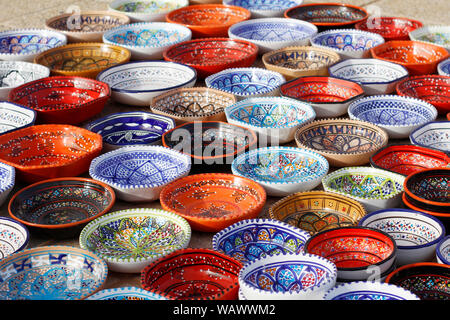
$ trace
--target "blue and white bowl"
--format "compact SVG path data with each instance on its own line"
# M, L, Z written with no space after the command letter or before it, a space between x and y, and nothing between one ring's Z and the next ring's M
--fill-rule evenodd
M32 62L37 55L47 50L67 44L67 38L63 33L42 29L23 29L19 30L0 31L0 60L8 60Z
M260 68L230 68L209 76L204 80L207 87L227 92L235 95L235 97L239 100L252 97L277 96L281 85L286 82L285 78L279 73Z
M389 94L395 91L396 84L400 81L408 77L409 73L406 68L398 64L378 59L373 59L349 59L336 63L328 68L330 77L333 77L356 82L362 86L366 95L370 95Z
M287 253L303 253L303 246L310 237L310 233L280 221L271 219L247 219L237 222L230 226L215 234L212 239L212 249L221 252L245 264L250 261L253 261L262 257Z
M438 64L437 69L439 75L450 76L450 58L448 58L442 61Z
M93 159L89 169L89 173L92 178L110 185L114 190L117 197L125 201L132 202L149 202L158 199L162 188L170 182L189 174L191 167L191 158L175 150L159 146L127 146L101 155Z
M427 25L409 32L409 36L410 40L417 41L425 42L430 44L439 46L443 47L450 52L450 25Z
M119 65L113 66L101 72L97 76L97 80L108 84L111 90L111 97L117 102L128 105L143 106L150 106L152 99L157 96L172 89L187 87L193 87L197 79L197 74L195 70L189 66L179 63L163 61L139 61L137 62L131 62Z
M271 97L269 98L260 97L256 98L250 98L242 100L225 108L225 114L229 123L235 124L249 128L258 133L258 141L261 143L269 142L273 145L284 144L293 141L297 128L314 120L316 115L314 110L309 104L294 99L282 97Z
M337 277L337 270L336 265L329 260L316 255L306 253L298 254L287 253L283 254L262 257L253 261L246 263L240 271L238 281L243 294L247 300L321 300L326 292L335 286Z
M0 101L0 135L9 132L19 129L34 125L35 120L37 115L36 111L24 106L13 103L12 102Z
M325 293L323 300L421 300L418 296L408 290L393 284L379 282L377 281L354 281L349 283L343 283L336 286Z
M436 149L450 154L450 121L434 121L425 124L419 127L412 131L409 137L412 144L428 148Z
M432 105L422 100L410 97L389 95L376 95L362 98L351 103L348 108L348 114L351 119L369 122L384 129L388 134L390 138L397 139L407 138L412 131L424 124L435 120L438 114L436 108Z
M334 29L321 32L311 38L311 42L312 46L327 48L332 50L338 53L342 60L355 58L356 59L369 57L370 53L370 49L384 43L385 41L381 35L356 29Z
M259 50L259 54L263 54L267 52L280 49L289 46L309 46L311 37L317 34L318 30L316 26L308 22L294 19L280 18L260 18L256 19L252 19L240 22L235 24L228 29L228 36L232 39L239 39L249 41L258 46Z
M439 263L443 264L450 265L450 234L440 241L436 247L436 261Z
M20 222L14 219L7 217L0 217L0 260L10 255L22 250L26 248L29 242L30 238L30 234L26 226Z
M136 287L120 287L118 288L107 289L101 290L85 299L86 300L134 300L132 301L139 300L169 300L168 298L159 294L146 290Z
M293 193L300 192L309 191L320 185L322 179L328 172L329 168L329 164L325 157L315 152L309 150L292 147L274 147L260 148L252 150L240 155L234 159L231 166L233 174L248 178L262 185L268 195L280 197L286 196Z
M138 0L140 1L132 0L114 0L108 4L108 11L112 11L118 13L123 14L129 17L131 22L164 22L166 14L173 10L189 5L189 0Z
M101 135L103 139L103 149L109 151L126 146L135 145L149 145L160 144L162 135L175 127L175 121L168 117L144 111L130 111L132 112L115 113L96 120L86 125L86 129Z
M162 60L164 51L173 45L181 42L191 40L192 34L190 29L179 24L164 22L139 22L132 24L124 25L113 28L107 31L103 35L103 42L109 44L120 46L128 49L131 53L131 60Z
M221 2L225 5L232 5L242 7L250 11L252 19L259 18L283 17L284 12L288 9L302 4L304 0L224 0Z
M0 162L0 206L4 204L7 199L9 195L15 184L15 168L11 166L4 163Z
M358 226L368 227L383 231L391 235L395 241L397 246L396 265L401 266L408 264L423 262L431 262L435 259L436 245L446 236L446 229L440 220L428 214L412 210L392 208L373 212L366 215L359 221Z

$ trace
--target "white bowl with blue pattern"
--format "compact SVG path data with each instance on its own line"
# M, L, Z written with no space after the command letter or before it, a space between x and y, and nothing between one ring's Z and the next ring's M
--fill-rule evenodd
M427 148L436 149L450 154L450 121L434 121L432 122L426 123L412 131L409 137L412 144L420 146Z
M15 103L4 101L0 101L0 135L3 134L20 129L34 125L37 116L37 112L32 109Z
M129 17L131 22L164 22L166 14L173 10L190 5L188 0L138 0L140 1L132 0L114 0L108 4L108 11L110 11L123 14Z
M304 0L224 0L221 2L225 5L232 5L242 7L250 11L252 19L260 18L279 17L283 17L284 12L288 9L302 4Z
M4 163L0 162L0 206L4 204L7 199L13 188L15 184L15 168L11 166Z
M445 238L440 241L436 247L436 261L439 263L443 264L450 265L450 235L447 235Z
M349 283L342 283L327 291L322 300L389 300L420 300L419 297L410 291L396 285L377 281L354 281Z
M169 300L168 298L162 295L142 289L138 287L119 287L117 288L107 289L101 290L85 299L86 300L107 300L111 301L124 300L126 301L131 300L135 301L136 300Z
M447 58L439 63L437 67L438 74L441 75L446 76L450 76L450 58Z

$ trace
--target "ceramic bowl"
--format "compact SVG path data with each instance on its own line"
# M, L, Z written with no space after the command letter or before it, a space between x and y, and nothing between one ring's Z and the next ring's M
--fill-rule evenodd
M450 158L443 152L423 147L405 144L403 145L390 145L380 150L370 158L370 162L373 167L386 170L407 176L413 173L427 169L445 167L449 166L450 162Z
M19 61L0 61L0 100L7 100L9 94L12 89L16 87L32 81L47 77L50 75L50 71L47 67L29 62Z
M120 46L130 51L132 60L161 60L163 57L163 52L173 45L191 39L192 33L190 29L184 26L178 24L163 22L140 22L112 28L103 34L103 42L107 44Z
M118 288L106 289L98 291L98 292L86 298L85 300L100 300L117 301L115 300L124 301L149 300L169 300L166 296L155 293L136 287L120 287Z
M186 88L174 89L153 98L151 104L150 108L152 112L172 118L178 126L186 122L199 121L227 121L224 110L226 107L235 103L236 99L233 94L215 89L203 87L194 87L192 88Z
M361 85L366 95L370 95L389 94L394 92L398 82L408 77L409 74L406 68L398 64L377 59L348 59L343 61L339 62L328 68L330 76L350 81L354 81Z
M350 103L360 98L364 95L364 90L360 85L354 82L325 76L305 76L287 82L281 85L280 92L282 96L293 98L311 105L316 114L316 118L325 118L338 117L346 114Z
M269 207L269 215L271 219L275 219L306 231L312 235L325 230L348 226L355 226L358 222L366 213L365 209L359 202L340 194L322 191L312 191L308 192L300 192L292 194L278 201Z
M0 260L0 276L2 280L0 287L0 291L4 300L81 300L93 294L102 288L107 278L108 270L105 262L95 254L86 250L69 246L62 246L52 245L23 250Z
M247 300L317 300L321 299L324 293L335 286L337 275L337 269L334 263L319 256L305 253L299 254L286 253L282 254L262 257L246 264L242 268L239 273L239 284L243 294Z
M101 182L85 178L77 178L66 178L50 179L35 183L21 189L13 195L8 204L8 211L10 216L30 228L30 230L38 232L43 235L50 236L60 239L65 238L70 238L79 233L88 222L93 220L108 212L113 207L116 198L113 189Z
M279 73L260 68L230 68L209 76L205 79L205 83L208 88L213 88L234 94L238 100L253 97L276 96L279 94L279 87L285 82L285 78Z
M47 29L62 33L67 36L68 43L93 42L102 42L102 37L104 32L114 27L124 25L130 23L130 18L123 14L109 11L82 11L74 14L72 13L66 13L58 15L46 20L45 24Z
M123 273L140 273L142 269L152 262L176 250L186 248L190 242L191 234L191 228L185 219L173 213L157 209L138 208L118 211L104 215L92 221L84 227L79 236L79 243L80 247L95 253L105 261L111 271Z
M396 243L397 247L396 266L400 266L412 263L431 261L435 259L436 246L444 237L446 233L446 229L440 220L428 214L412 210L404 209L387 209L373 212L365 216L359 221L359 226L368 227L383 231L392 236Z
M262 61L266 69L277 72L283 75L288 81L303 76L328 76L328 66L332 65L340 60L339 55L330 49L307 46L291 46L265 53L262 57Z
M449 138L450 130L450 121L435 121L433 122L427 123L418 128L411 132L410 136L410 140L413 145L423 146L421 147L436 149L448 153L450 152L450 142Z
M445 48L431 44L422 42L405 40L401 41L389 41L370 49L372 57L378 59L396 63L405 67L408 71L410 75L417 75L432 74L436 72L438 63L447 58L449 54Z
M437 244L436 249L436 261L441 264L450 265L450 235L447 235Z
M305 242L311 236L307 232L291 226L280 221L269 219L247 219L238 222L220 231L213 236L212 241L212 249L228 255L244 264L263 257L277 255L284 253L302 253Z
M396 89L397 94L403 96L407 96L423 100L435 106L439 113L444 114L450 111L450 76L434 75L426 75L424 76L416 76L407 78L397 84Z
M404 176L384 170L370 167L344 167L329 174L322 179L322 184L325 191L337 193L354 199L364 205L365 208L368 213L378 210L389 208L397 208L401 203L401 194L404 190L403 185L405 178Z
M204 39L196 39L175 44L163 53L163 57L167 61L182 63L193 67L197 72L197 76L202 79L206 77L226 69L232 68L249 67L253 64L257 57L258 47L253 43L243 40L224 38L206 38Z
M290 46L306 46L310 44L310 40L312 36L316 35L318 31L316 26L308 22L298 20L282 18L258 18L236 23L228 29L228 36L232 39L238 39L250 41L258 46L260 54Z
M343 280L362 281L369 280L373 274L381 274L390 268L395 262L397 251L395 240L388 234L382 231L371 228L358 226L353 226L349 227L343 227L322 231L312 236L305 244L305 252L312 254L317 255L329 260L337 266L337 281Z
M162 206L164 210L171 211L185 218L189 223L193 230L205 232L217 232L239 221L246 219L252 219L257 217L261 211L266 201L266 193L263 187L257 183L247 178L228 174L212 173L210 174L198 174L178 179L168 185L161 191L160 200Z
M92 178L111 186L119 199L129 202L149 202L158 199L161 191L165 185L174 180L185 176L189 174L191 166L191 161L189 156L181 154L180 152L160 146L127 146L101 155L93 159L89 168L89 173Z
M251 19L260 18L283 17L284 11L292 7L300 5L303 3L303 0L223 0L222 3L226 5L231 5L243 7L251 12Z
M99 81L87 78L72 76L54 76L32 81L12 89L9 95L9 101L25 106L36 111L37 115L36 123L44 124L67 124L74 125L90 119L101 112L111 95L108 85Z
M40 53L49 49L67 44L67 38L63 33L42 29L24 29L20 30L9 30L0 32L0 60L11 60L18 61L33 62L33 59Z
M1 244L0 251L0 261L5 258L13 254L26 248L29 242L30 238L30 234L26 226L19 222L13 219L6 217L0 217L0 240Z
M362 98L351 103L348 108L348 114L351 119L369 122L385 130L391 139L401 139L408 138L411 132L415 129L426 123L436 120L438 114L436 108L432 105L422 100L403 96L383 95L376 95Z
M450 58L447 58L439 63L437 67L438 74L441 75L446 76L450 76Z
M383 37L378 34L354 29L334 29L321 32L311 38L311 45L317 47L330 49L338 53L342 60L349 59L353 59L368 58L370 55L370 49L385 42Z
M192 158L192 163L197 165L212 164L231 164L235 156L256 145L257 141L256 133L252 130L247 128L219 121L196 121L194 122L188 122L177 127L163 134L162 142L165 147L177 150Z
M16 171L14 167L4 163L0 162L0 206L2 206L5 202L9 196L13 188L14 188L15 182Z
M448 51L450 51L450 26L446 25L427 25L409 32L409 38L414 41L421 41L425 42L444 47Z
M117 149L122 147L136 145L148 145L161 144L162 134L175 127L175 123L173 119L165 116L143 111L132 111L128 112L113 113L89 123L85 127L86 129L101 135L103 139L103 150L109 151Z
M24 106L9 102L4 101L0 101L0 135L6 133L11 132L15 130L27 127L34 125L36 118L36 111L33 110Z
M189 0L114 0L108 4L108 10L114 12L127 15L130 18L131 22L164 22L166 14L172 11L189 5Z
M418 296L422 300L449 300L450 296L448 290L448 279L450 276L450 266L431 262L425 262L402 266L389 274L385 281L388 283L396 285L410 291Z
M153 98L172 89L194 86L197 79L197 74L195 70L189 66L177 63L162 61L139 61L137 62L131 62L109 68L98 74L97 80L108 84L111 90L111 97L117 102L128 105L141 106L148 106Z
M192 32L192 38L224 37L228 37L228 29L232 25L249 19L251 15L250 11L241 6L217 4L200 4L198 5L191 5L174 10L166 15L166 21L170 23L176 23L189 28Z
M376 33L382 35L385 41L400 40L409 40L409 32L422 27L423 23L419 21L411 19L400 17L376 17L374 18L359 22L355 24L355 29Z
M297 131L295 135L296 144L300 148L304 148L312 150L324 156L328 161L330 166L337 167L357 166L369 163L371 156L380 149L386 146L388 141L388 135L384 130L370 123L357 120L343 119L324 119L322 120L316 120L311 123L301 127Z
M33 62L47 67L51 70L51 74L55 76L77 76L95 79L99 72L115 65L124 63L129 61L131 54L129 50L115 45L90 42L85 43L75 43L62 46L48 50L36 56Z
M171 299L182 300L236 300L238 296L238 277L242 264L238 261L222 253L209 249L194 249L190 248L176 251L148 265L141 273L141 284L142 288L151 292L162 293Z
M314 120L315 116L315 112L309 104L293 99L286 97L261 97L257 98L250 98L242 100L225 108L225 112L228 123L234 124L246 127L254 131L258 134L258 142L267 142L273 145L285 144L294 140L294 134L299 127Z
M355 282L339 284L325 293L323 300L386 300L420 300L418 296L414 294L410 291L395 285L386 283L371 281L355 281Z
M252 150L237 157L233 162L231 167L233 174L248 178L258 183L263 186L269 196L283 197L295 192L307 191L311 190L320 185L322 179L328 172L329 167L328 162L324 157L312 151L292 147L274 146L276 147L260 148Z

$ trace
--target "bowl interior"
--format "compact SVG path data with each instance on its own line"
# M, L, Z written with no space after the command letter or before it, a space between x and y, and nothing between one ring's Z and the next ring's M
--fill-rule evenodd
M31 125L34 123L36 115L34 111L30 109L21 106L6 102L0 102L0 134L1 134Z
M229 1L224 1L227 5L231 5L243 7L251 11L283 11L287 9L295 6L302 2L301 0L227 0Z
M424 43L405 41L401 42L388 42L373 49L373 54L375 58L382 58L399 63L408 64L429 64L444 58L447 54L445 49L440 50L440 48L431 46Z
M295 8L288 11L286 15L290 18L293 18L310 22L311 23L329 24L338 23L349 23L357 21L363 19L367 17L367 13L361 9L350 6L319 4L314 5L300 6Z
M241 8L225 7L221 5L199 5L197 6L190 6L178 9L177 11L174 11L168 15L168 19L174 22L186 25L199 27L202 26L206 27L209 26L222 26L224 27L229 26L241 21L249 18L248 11L242 10Z
M286 68L294 70L317 70L331 65L339 60L339 57L334 53L323 50L319 50L312 48L305 49L285 48L285 49L271 53L264 57L263 61L274 66Z
M15 181L15 172L14 168L2 163L0 163L0 194L5 191L11 188L12 188L13 185ZM1 219L0 222L2 222Z
M114 27L122 25L128 22L128 19L116 15L105 13L83 12L78 15L76 19L72 19L70 15L63 15L50 20L47 25L49 27L60 31L79 32L102 32L110 29Z
M27 229L23 226L14 221L7 218L2 218L4 219L0 219L0 241L2 244L0 247L0 260L23 248L28 242L29 236Z
M418 28L423 27L421 22L408 19L392 17L377 17L372 23L369 29L367 21L362 22L357 25L357 29L377 33L384 37L393 38L403 38L407 39L410 32Z
M156 14L162 13L166 13L181 7L183 2L179 1L167 0L145 0L143 1L122 1L118 3L119 4L112 9L125 13L147 14L151 13Z
M340 50L347 51L364 51L381 44L385 42L379 35L371 34L363 32L338 30L336 31L324 32L317 35L311 40L314 44L328 47Z
M399 83L397 89L400 94L409 96L421 99L431 103L450 103L450 77L448 77L433 75L435 76L420 76L408 79Z
M191 34L186 30L176 26L154 24L156 25L148 24L142 24L138 23L127 26L127 25L108 31L104 34L104 38L108 41L114 44L133 47L159 48L172 45L179 42L187 40Z
M414 40L420 41L429 42L433 44L446 47L450 47L450 28L447 26L443 26L441 27L424 27L419 29L410 35L414 38Z
M16 87L29 82L42 78L49 76L50 72L46 67L35 64L25 62L13 61L0 61L0 88L9 88Z
M0 54L33 54L41 52L52 48L58 46L65 44L65 43L60 36L44 35L44 34L25 32L21 33L22 32L7 34L0 35Z
M436 169L429 171L421 171L409 177L406 183L405 188L415 196L418 198L430 201L437 205L450 205L450 170L442 170Z
M446 264L450 264L450 237L448 236L447 236L438 244L437 251L438 256L439 254L439 259Z
M450 131L450 122L431 122L417 129L411 133L410 138L413 143L421 145L428 148L433 148L445 151L450 151L450 142L448 138Z

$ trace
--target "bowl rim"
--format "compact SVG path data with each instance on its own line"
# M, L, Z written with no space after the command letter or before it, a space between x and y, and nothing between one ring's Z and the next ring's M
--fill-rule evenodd
M450 265L441 264L436 262L421 262L417 263L414 263L401 266L397 268L389 274L387 276L385 280L386 283L390 283L392 284L394 283L390 282L395 275L405 270L409 269L413 269L417 267L428 267L426 266L433 267L437 267L445 269L450 269Z
M237 5L232 3L238 2L240 3L239 6L241 6L248 10L252 13L261 13L259 14L270 12L278 13L282 13L287 9L291 7L287 7L282 9L277 10L275 9L249 9L248 7L242 6L242 2L238 0L223 0L222 3L228 5ZM290 2L293 2L297 5L303 4L303 0L290 0Z
M384 24L384 22L388 21L390 22L401 21L405 23L412 23L418 25L418 29L424 25L421 21L414 19L401 16L381 16L379 17L375 17L375 20L380 22L380 24ZM366 27L367 20L365 21L361 21L355 24L355 29L365 30L367 29L360 29ZM382 36L389 39L397 37L391 34L387 34L389 35ZM407 32L403 34L408 37L408 32ZM374 30L379 30L378 28L374 28Z
M101 290L94 294L93 294L84 300L110 300L105 298L105 296L111 296L132 295L135 293L141 296L145 296L153 300L152 298L163 298L154 300L168 300L168 297L152 292L143 289L135 286L123 286L119 287L106 289Z
M3 134L15 131L24 128L28 127L33 126L36 120L37 116L37 114L36 110L30 108L30 107L23 105L18 104L14 102L8 101L0 101L0 113L3 109L3 104L8 104L14 106L14 108L20 109L28 111L32 113L32 117L30 121L25 125L8 130L1 133L2 134ZM15 87L10 87L13 88Z
M445 150L439 149L435 147L431 147L416 140L417 139L416 134L423 130L423 134L424 133L430 130L430 129L433 130L435 124L439 125L443 124L444 125L442 128L438 128L436 129L445 130L450 130L450 122L445 120L439 121L434 121L428 122L412 130L409 136L410 140L413 145L421 146L422 147L431 149L436 150L447 153Z
M443 75L450 76L450 72L447 72L443 70L443 67L449 65L450 67L450 57L446 58L448 59L445 59L438 63L437 68L438 74Z
M27 72L30 68L34 72L39 71L37 72L41 72L45 74L43 78L51 76L50 75L50 69L47 67L43 65L34 63L35 62L16 60L0 60L0 70L14 70L23 71L25 68ZM0 90L10 90L13 88L17 87L16 85L14 86L6 86L0 87ZM37 80L38 79L34 79L30 81Z
M445 45L437 44L431 41L419 40L418 37L432 33L445 31L450 32L450 26L448 25L440 24L436 24L434 25L426 25L409 32L408 35L411 40L415 41L419 41L436 45L440 46L444 48L450 49L450 45Z
M403 202L406 206L407 207L415 211L419 211L422 212L438 217L446 218L450 217L450 215L448 214L439 212L435 212L417 207L410 203L407 198L405 192L403 192L402 195L402 200Z
M118 263L122 264L131 263L138 263L147 262L155 260L181 248L186 248L190 241L192 233L191 228L187 220L176 214L165 210L152 208L131 208L107 213L98 217L90 222L81 230L78 241L80 248L91 251L95 253L108 263ZM155 253L142 257L115 258L102 253L98 253L96 249L90 249L87 243L90 236L100 227L108 223L114 222L129 217L152 217L169 221L182 228L185 234L181 242L178 242L176 248L168 249L166 247L162 253Z
M156 145L131 145L119 148L100 155L92 160L89 167L89 175L95 180L108 185L114 189L125 190L129 191L143 189L151 189L167 185L167 184L176 180L184 175L188 174L191 169L191 158L188 156L176 150L162 146ZM97 167L100 164L105 160L112 159L125 153L134 154L134 152L142 152L154 154L164 154L168 155L172 158L178 158L184 165L184 169L178 175L167 181L155 183L154 182L143 184L138 184L126 185L115 182L100 176L96 173Z
M0 168L3 168L9 171L10 175L10 176L6 185L1 185L0 183L0 194L2 194L2 193L12 189L13 188L15 184L16 172L15 167L12 166L3 162L3 160L0 160Z
M51 230L57 230L79 226L80 226L93 220L108 212L114 205L116 198L115 192L111 187L100 181L95 180L90 178L74 177L63 177L61 178L57 178L44 180L34 183L22 188L13 195L10 200L8 204L8 212L10 217L30 227L34 227L42 229ZM85 182L97 185L104 189L104 193L109 193L111 198L107 205L104 209L93 216L89 217L85 219L74 222L69 223L52 225L50 224L43 224L32 222L27 221L17 217L15 213L13 213L13 203L19 196L25 192L41 185L49 184L53 184L55 182L64 182L64 181L68 183L72 181Z
M165 10L161 12L128 12L122 11L117 9L118 5L136 2L137 1L129 0L113 0L108 3L108 11L117 12L123 14L127 13L137 17L144 17L149 15L153 16L157 16L163 14L163 15L167 14L169 9ZM173 2L178 3L182 6L187 6L189 2L187 1L189 0L162 0L161 2L165 3L168 2ZM160 2L160 0L142 0L139 2Z
M445 86L446 82L450 88L450 76L435 74L428 74L424 75L419 75L409 76L403 79L397 83L395 88L397 95L420 99L426 102L430 103L427 98L420 95L416 95L416 96L405 93L405 89L401 87L412 81L413 82L419 80L424 80L420 85L420 87L424 88L432 86L432 87L441 86ZM424 82L431 79L434 83L432 84ZM436 101L439 103L440 101Z
M450 261L442 255L441 248L444 244L445 243L450 241L450 235L446 235L448 236L443 237L439 243L437 244L436 249L436 254L439 259L445 263L443 264L450 265Z
M25 238L23 242L18 249L17 249L12 253L11 254L24 250L27 246L30 240L30 232L26 225L25 225L19 221L10 217L5 216L1 216L3 217L0 217L0 225L2 225L4 220L17 226L17 229L22 229L23 233L25 234ZM2 257L5 258L9 256L9 255Z

